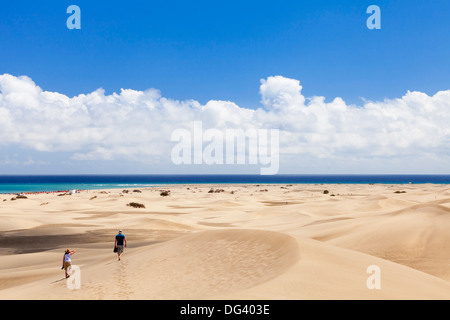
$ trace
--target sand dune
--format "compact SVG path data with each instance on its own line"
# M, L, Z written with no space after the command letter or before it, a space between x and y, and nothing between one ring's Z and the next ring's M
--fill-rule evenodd
M364 223L352 226L351 230L347 227L346 231L328 238L327 242L347 248L367 253L412 267L450 281L450 233L448 228L450 224L450 209L435 205L418 205L388 214L386 219L381 219L377 217L367 218Z
M1 233L0 238L0 299L450 299L450 293L450 204L450 195L445 185L286 185L231 185L213 186L200 185L196 186L170 186L171 196L160 197L160 188L141 189L142 193L120 194L121 190L94 191L61 197L46 194L32 195L26 200L0 202ZM72 263L81 269L81 289L70 290L60 268L64 248L73 248L77 250ZM112 251L114 236L118 229L123 229L130 243L121 262ZM381 289L369 289L367 267L377 265L381 271ZM143 203L146 207L139 209L126 206L131 202ZM218 193L209 193L209 189L224 189ZM395 193L399 189L406 193Z

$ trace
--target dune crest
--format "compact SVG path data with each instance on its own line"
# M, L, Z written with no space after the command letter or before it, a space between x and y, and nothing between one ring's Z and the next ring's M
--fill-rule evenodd
M81 290L67 290L65 281L51 281L47 279L9 291L8 296L35 299L90 299L94 297L101 299L204 299L214 295L246 289L266 282L282 274L296 263L300 258L298 244L294 238L284 234L269 231L247 230L234 230L200 231L159 244L141 247L130 251L124 256L123 261L115 261L111 258L103 259L81 267L83 281Z

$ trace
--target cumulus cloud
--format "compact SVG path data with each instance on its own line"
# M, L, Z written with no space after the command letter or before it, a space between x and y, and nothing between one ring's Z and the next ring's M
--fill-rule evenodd
M155 89L141 91L122 89L120 93L106 95L102 89L72 97L55 92L44 91L28 77L3 74L0 78L0 147L6 148L13 145L44 152L67 152L75 160L103 160L126 159L134 161L157 159L168 162L174 142L169 140L173 131L182 128L191 129L194 121L202 121L204 128L225 129L280 129L280 157L291 155L306 155L320 159L347 158L366 159L411 156L433 159L450 156L450 90L438 92L432 96L419 92L407 92L403 97L382 101L366 101L361 106L350 105L338 97L328 103L321 96L303 97L300 81L279 76L264 78L260 84L261 108L254 110L239 106L232 102L212 100L203 105L194 100L179 101L164 97Z

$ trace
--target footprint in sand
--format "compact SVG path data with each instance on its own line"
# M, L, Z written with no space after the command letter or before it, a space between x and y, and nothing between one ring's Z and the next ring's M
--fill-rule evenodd
M123 260L117 261L116 268L113 275L113 281L115 281L117 285L117 298L122 299L130 299L134 292L133 291L129 284L131 280L129 274L130 270L128 270L128 260Z

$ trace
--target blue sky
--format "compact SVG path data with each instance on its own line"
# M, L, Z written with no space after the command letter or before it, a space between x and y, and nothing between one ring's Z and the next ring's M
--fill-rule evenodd
M330 99L339 96L349 103L361 103L360 97L372 100L399 97L409 90L417 90L430 94L450 88L450 33L448 23L450 1L348 1L344 0L275 1L84 1L73 1L11 1L2 3L0 14L0 73L29 76L45 90L56 91L70 96L93 91L101 86L108 93L117 92L122 88L141 90L157 87L165 96L177 99L195 99L203 103L211 99L231 100L242 106L253 108L259 107L259 79L279 74L302 81L305 96L322 95ZM66 8L72 4L79 5L82 15L82 30L68 30L66 26ZM382 12L382 30L369 30L366 26L367 15L366 8L372 4L378 5Z
M450 29L449 24L450 2L445 0L423 1L386 0L356 1L341 0L281 1L97 1L10 1L2 3L0 13L0 74L29 77L44 91L56 92L71 97L92 92L102 87L107 95L120 92L122 88L143 91L152 88L159 89L163 97L182 101L192 99L204 104L211 100L231 101L242 108L256 109L261 107L260 80L273 76L281 76L300 81L303 96L324 96L327 103L340 96L347 104L362 105L366 100L375 101L400 98L410 91L419 91L430 96L450 88ZM10 160L4 161L2 171L22 172L24 167L10 165L14 163L26 162L28 158L56 159L61 163L71 158L72 153L44 153L40 150L3 145L0 150ZM382 30L370 30L366 27L367 7L374 4L381 8ZM81 30L70 30L66 28L67 7L74 4L81 8ZM99 167L80 162L77 167L80 172L94 171ZM135 165L128 163L123 171L128 173ZM23 158L23 161L9 161L15 157ZM114 169L114 162L108 162L110 170ZM36 167L27 171L36 172L42 169Z

